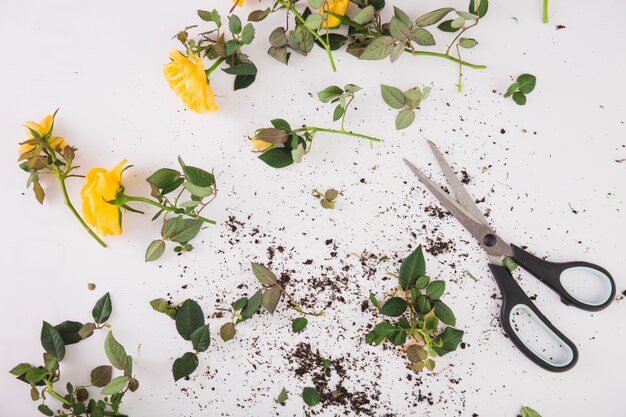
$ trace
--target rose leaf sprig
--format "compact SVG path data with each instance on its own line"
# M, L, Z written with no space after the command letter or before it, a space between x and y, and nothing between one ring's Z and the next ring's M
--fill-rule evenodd
M395 120L396 129L399 130L409 127L415 120L415 111L429 95L432 87L426 86L421 89L417 86L403 92L398 88L386 85L381 85L381 91L383 99L390 107L400 110Z
M368 140L371 144L383 141L378 138L359 133L355 133L345 129L345 117L354 98L354 94L361 88L353 84L348 84L342 89L336 86L330 86L318 92L318 98L325 103L338 103L333 113L333 121L341 120L341 129L335 129L313 126L303 126L299 128L293 129L288 122L283 119L274 119L270 121L273 127L257 129L253 137L251 137L253 151L261 153L258 158L270 166L276 168L284 168L294 163L299 163L310 150L316 134L322 132L339 134Z
M69 382L65 385L66 394L62 394L58 387L61 376L60 362L66 357L66 346L78 343L91 335L94 329L110 328L107 321L112 311L111 296L107 293L97 301L92 311L94 323L83 324L75 321L65 321L55 326L44 321L41 330L40 340L44 350L43 365L32 365L28 363L20 363L9 372L22 381L30 385L30 397L35 402L39 402L38 411L47 416L55 416L54 407L50 402L51 398L59 402L62 408L55 412L58 417L75 417L82 416L89 417L112 416L125 417L120 412L122 400L128 391L135 392L139 387L139 383L132 373L132 357L127 354L123 346L114 337L110 330L105 340L104 351L111 364L95 367L90 373L90 383L83 385L76 385ZM93 397L89 390L93 387L101 388L102 398ZM113 378L113 368L120 370L123 374Z
M220 329L220 336L225 341L231 340L235 337L237 324L250 318L263 307L269 313L273 315L283 293L290 303L290 308L294 310L302 316L292 319L291 327L293 332L296 333L303 331L308 324L308 320L305 316L313 316L318 317L324 315L324 312L309 312L305 311L295 298L286 291L283 285L272 271L263 265L253 262L251 265L253 273L262 286L250 297L243 297L232 303L231 307L227 309L223 309L231 314L231 320L222 325Z
M541 417L541 415L530 407L525 406L523 407L522 407L520 411L521 417Z
M312 189L312 195L317 199L319 199L321 206L326 209L334 209L336 200L340 194L340 192L336 190L331 188L325 191L327 192L322 193L316 189Z
M425 262L421 245L402 262L399 274L390 274L398 278L400 284L395 290L393 296L381 304L374 295L370 295L370 300L381 316L389 317L396 320L385 319L378 323L366 336L366 344L379 345L386 340L397 346L404 346L408 360L412 363L407 367L418 372L424 368L432 371L435 366L435 359L455 350L462 339L463 331L454 328L456 321L454 312L440 299L445 290L445 282L440 280L431 280L426 274Z
M505 98L511 97L516 104L521 105L525 105L527 100L526 94L531 93L534 89L536 85L536 76L529 74L522 74L518 76L515 82L511 84L504 95Z
M198 34L196 38L190 38L189 30L198 26L189 26L182 30L174 37L183 44L184 52L175 49L170 52L171 61L164 66L164 75L171 88L181 99L187 108L198 113L218 110L210 84L210 77L213 72L224 64L223 71L235 76L234 85L234 90L242 89L249 86L255 81L257 73L257 67L241 49L252 42L255 36L255 29L251 23L243 24L237 15L229 15L228 20L227 31L223 27L222 21L218 12L214 8L212 11L198 10L198 16L205 22L212 23L216 26ZM204 66L204 59L211 61L212 65L206 70ZM228 31L230 39L226 37Z
M176 324L176 329L183 339L191 342L193 351L187 352L173 362L172 373L175 381L190 376L197 368L199 363L198 354L205 351L209 348L211 340L210 339L209 324L205 324L205 317L200 306L196 301L189 299L178 305L170 305L167 300L161 298L150 301L150 304L154 310L165 314L174 320Z
M77 148L67 144L62 136L54 136L54 124L58 108L53 114L46 116L39 124L31 121L26 122L28 139L20 143L18 150L20 163L19 167L29 174L26 185L27 189L32 185L35 197L39 203L43 204L45 197L45 191L40 182L41 177L49 175L56 177L60 186L65 204L84 229L104 248L108 245L91 229L75 208L68 194L66 182L68 178L83 177L74 171L79 168L74 163Z

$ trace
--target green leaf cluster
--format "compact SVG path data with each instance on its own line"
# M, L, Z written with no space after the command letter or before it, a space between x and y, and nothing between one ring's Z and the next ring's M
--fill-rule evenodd
M396 129L399 130L409 127L415 120L415 110L418 109L422 101L428 97L431 91L431 87L425 86L422 90L417 86L403 92L399 89L395 87L383 84L381 87L381 92L383 99L391 108L400 110L396 118L395 123Z
M342 120L342 130L343 128L344 122L347 111L351 103L355 97L355 93L362 88L354 84L346 84L343 89L333 85L325 88L317 93L319 99L324 103L337 103L333 113L333 121Z
M332 188L327 190L323 193L319 192L317 189L313 189L312 194L315 198L319 199L321 206L326 209L334 209L336 200L340 194L340 192Z
M214 174L197 167L185 164L179 156L178 161L182 171L169 168L162 168L157 170L146 179L151 188L151 196L158 201L160 209L153 217L153 221L157 219L163 215L161 233L161 238L151 242L146 250L145 261L148 262L157 260L164 254L167 240L175 243L174 252L181 253L192 251L193 247L189 242L196 237L204 223L214 223L200 216L203 209L214 200L217 194L217 187ZM166 215L173 215L169 219Z
M366 344L379 345L386 340L397 346L408 345L406 351L410 369L419 371L425 368L432 371L435 366L435 358L456 350L464 332L455 328L456 320L453 310L440 299L445 290L445 281L433 280L426 274L426 267L422 247L419 246L402 262L398 277L399 285L394 295L382 303L372 294L369 299L381 315L392 319L385 319L378 323L366 336Z
M90 336L94 330L110 326L106 323L112 312L112 305L109 292L96 302L92 311L93 322L84 325L80 322L67 320L54 327L44 320L41 328L40 341L44 350L43 365L35 366L28 363L20 363L10 370L10 373L30 386L31 399L40 403L37 408L39 412L47 416L54 416L55 412L50 404L51 400L59 401L61 408L56 411L57 417L98 417L106 415L119 415L122 400L127 391L135 392L140 384L132 372L132 357L127 354L123 346L114 337L110 331L105 339L104 350L111 365L100 365L90 371L89 375L90 385L101 389L102 398L91 398L86 386L76 386L69 382L65 386L66 393L62 394L57 386L61 378L60 362L66 357L66 346L77 343ZM123 374L113 378L113 368L120 370Z
M199 304L192 299L188 299L176 306L172 306L163 298L151 300L150 304L154 310L165 314L174 320L176 328L180 336L185 340L191 342L193 350L185 353L174 361L172 368L173 377L175 381L190 376L197 368L199 363L198 354L205 351L209 348L211 340L210 337L209 324L205 323L205 316Z
M272 145L261 153L258 158L268 165L274 168L284 168L296 162L301 162L302 158L306 153L312 139L311 135L308 131L299 129L293 130L287 121L283 119L272 119L271 123L273 127L257 129L254 136L254 139L263 141Z
M516 104L521 105L525 105L527 100L526 95L532 92L536 85L536 76L529 74L522 74L518 76L515 82L511 84L504 95L505 98L511 97Z

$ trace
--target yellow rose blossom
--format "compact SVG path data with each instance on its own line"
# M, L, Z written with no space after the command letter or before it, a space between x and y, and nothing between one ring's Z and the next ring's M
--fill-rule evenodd
M241 7L243 5L244 1L245 0L233 0L233 3L237 4L236 5Z
M187 108L195 112L201 113L209 111L213 112L218 110L211 88L206 77L204 65L202 59L189 52L189 57L184 56L180 51L173 49L169 55L172 60L164 66L164 75L170 87L181 99Z
M252 150L255 152L260 152L272 146L272 144L261 140L255 139L255 137L251 138L251 142Z
M331 13L342 16L346 14L349 3L349 0L328 0L322 7L319 12L323 15L327 11L327 19L322 22L322 28L334 28L340 25L341 21L340 19L332 14Z
M121 220L120 211L117 205L107 203L107 201L115 200L121 188L121 178L123 165L128 161L125 159L108 171L102 168L93 168L88 171L86 177L86 182L81 191L81 196L83 200L82 209L85 221L96 228L100 234L104 236L109 235L117 235L121 234Z
M27 139L33 139L34 136L30 129L37 132L43 136L47 134L50 130L54 119L53 115L47 115L40 123L36 123L32 121L29 121L25 123L27 134ZM63 148L64 146L64 139L61 137L49 137L49 144L54 148L58 147ZM29 144L23 144L18 147L18 152L20 155L30 151L35 147L35 145Z

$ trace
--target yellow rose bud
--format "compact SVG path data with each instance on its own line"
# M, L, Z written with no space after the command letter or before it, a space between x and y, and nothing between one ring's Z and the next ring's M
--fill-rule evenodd
M272 146L272 144L261 140L255 139L256 138L251 138L251 142L252 150L255 152L261 152L268 148Z
M346 14L349 3L349 0L330 0L321 7L319 12L323 15L327 11L327 19L322 22L322 28L334 28L340 26L341 20L337 17L330 13L342 16Z
M184 56L181 52L175 49L170 51L170 55L171 61L164 66L164 75L170 87L181 99L187 108L195 112L201 113L209 111L213 112L218 110L212 90L206 77L204 65L202 59L190 52L188 57Z
M48 134L51 128L54 119L52 115L47 115L40 123L36 123L32 121L29 121L25 123L27 135L27 139L33 139L34 137L30 129L35 131L42 135ZM54 149L58 146L63 149L64 145L64 139L61 137L49 137L49 143ZM23 144L18 147L18 152L20 155L24 153L28 152L34 148L35 146L31 144Z
M104 236L109 235L118 235L122 233L121 224L121 217L119 207L113 204L107 203L107 201L115 200L121 188L121 178L123 166L128 160L125 159L109 171L102 168L93 168L88 171L86 177L86 182L81 191L81 196L83 201L82 208L84 220L89 224L95 227L100 234Z

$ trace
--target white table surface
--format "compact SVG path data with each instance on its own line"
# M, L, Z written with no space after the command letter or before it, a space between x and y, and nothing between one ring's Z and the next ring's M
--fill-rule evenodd
M141 388L123 401L130 416L189 416L306 415L299 393L308 379L295 377L287 358L298 342L308 342L328 358L350 358L348 387L356 391L379 392L375 415L514 417L522 405L530 405L545 417L624 416L625 300L594 314L567 307L526 273L517 274L529 294L536 294L539 307L579 347L580 359L574 370L561 374L548 373L529 362L504 336L496 321L500 302L482 250L452 218L434 219L423 211L435 202L400 161L406 156L441 180L425 140L434 139L458 168L466 169L472 179L467 188L491 210L490 220L503 237L554 260L589 260L604 266L615 276L619 293L626 289L623 235L626 230L626 163L615 162L626 157L624 90L626 3L614 0L595 6L586 2L552 1L550 24L541 24L541 2L493 2L486 18L472 34L481 44L464 55L469 61L488 64L488 71L465 70L464 93L456 93L456 65L435 58L403 56L398 62L360 62L345 53L336 53L338 72L331 73L321 49L306 58L294 55L287 68L265 55L267 34L283 19L279 17L257 25L257 39L248 51L260 69L256 84L244 91L232 92L232 77L218 71L212 82L221 111L200 116L186 110L168 88L161 71L169 49L178 46L170 37L185 25L201 23L194 13L197 8L228 10L229 1L135 2L26 1L0 4L0 38L2 43L0 121L3 189L1 254L3 261L0 360L0 416L38 415L25 387L5 372L20 361L40 361L39 333L41 321L88 320L93 302L109 290L115 307L111 321L116 336L133 356ZM63 205L56 183L43 182L49 191L44 208L24 188L26 177L16 166L16 143L23 138L23 121L41 118L60 106L56 131L77 147L80 165L110 167L125 157L135 166L125 174L124 185L136 195L149 192L143 179L156 168L174 165L178 153L190 164L215 169L221 194L207 214L220 222L203 230L193 252L180 258L169 252L156 263L143 263L145 245L159 233L149 216L125 214L123 236L106 239L111 248L101 249L80 228ZM366 279L351 252L402 257L413 246L438 236L454 242L455 250L435 257L427 253L428 274L448 281L447 302L455 310L468 347L441 359L439 366L456 365L440 374L407 380L406 360L393 350L367 346L363 341L365 325L375 322L371 311L359 308L370 291L381 297L394 286L384 272L398 268L394 261L381 266L375 275ZM319 306L334 295L330 289L318 291L307 286L325 268L349 265L351 285L323 318L311 319L307 330L293 337L289 328L292 312L258 316L241 325L235 340L224 344L217 335L221 319L211 319L212 344L193 379L173 384L170 373L171 362L188 348L169 319L150 310L149 299L170 295L175 302L195 297L207 314L255 288L249 261L269 262L266 247L285 247L273 260L275 270L293 270L291 290L299 297L317 293ZM373 149L356 139L321 134L302 164L278 171L264 165L250 152L246 136L278 116L294 124L330 124L331 108L320 105L313 93L330 84L355 83L364 88L348 121L349 128L385 138ZM434 88L412 127L396 133L393 122L396 113L381 102L380 83L401 86L430 85ZM68 349L65 375L84 384L89 376L77 371L104 363L103 334ZM539 79L524 108L501 96L513 78L526 71ZM309 193L313 187L342 189L336 210L323 210ZM415 6L409 0L396 2L413 16L445 4L431 1ZM272 401L284 385L292 396L283 408ZM413 403L418 392L433 394L435 404ZM339 415L347 409L316 407L318 415ZM230 215L246 224L234 233L226 224ZM339 254L334 259L324 240L333 238ZM70 189L76 203L82 180L75 180ZM259 245L250 235L255 227L260 229ZM475 283L464 274L467 269L480 279ZM96 291L87 291L89 281L97 285ZM240 14L244 16L254 8L247 5ZM452 3L465 10L465 1Z

